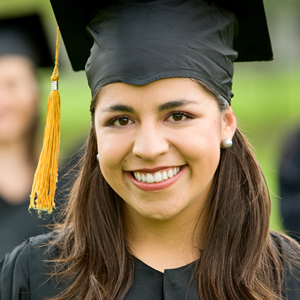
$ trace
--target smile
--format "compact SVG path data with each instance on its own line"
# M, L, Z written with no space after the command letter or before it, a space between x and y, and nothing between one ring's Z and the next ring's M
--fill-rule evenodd
M157 170L153 172L139 171L129 172L125 172L134 185L140 189L148 192L161 190L169 187L175 183L182 175L187 166L185 165L183 166L166 168L161 170Z
M182 168L183 167L177 167L173 168L170 168L160 171L153 173L137 172L133 172L134 178L137 180L141 182L148 183L156 183L165 181L173 177L179 173Z

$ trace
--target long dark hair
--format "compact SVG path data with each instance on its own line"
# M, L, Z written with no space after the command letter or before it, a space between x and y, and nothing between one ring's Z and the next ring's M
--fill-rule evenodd
M270 206L270 198L261 169L253 154L251 147L241 132L236 130L233 140L233 146L229 149L221 149L220 162L215 174L212 188L204 209L209 217L205 225L204 234L201 238L205 243L200 258L196 264L195 275L197 279L200 298L207 300L220 299L218 300L263 299L269 300L281 299L281 287L283 280L283 269L280 256L270 236L269 228ZM102 175L96 158L97 146L95 131L92 126L86 144L86 152L81 163L82 167L71 193L70 200L63 217L65 221L56 227L59 234L54 243L60 254L54 259L53 277L67 279L70 283L63 293L54 299L58 300L74 298L79 299L123 299L132 282L134 270L133 259L127 244L122 209L122 200L109 185ZM215 96L221 111L227 108L227 101L201 82L207 91ZM91 103L92 124L97 98L97 93Z

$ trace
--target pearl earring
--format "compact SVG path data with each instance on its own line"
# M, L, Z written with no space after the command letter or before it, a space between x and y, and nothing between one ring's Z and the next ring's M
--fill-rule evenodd
M96 155L96 159L99 163L99 154Z
M232 145L233 144L231 139L227 138L226 140L225 138L222 142L223 149L224 148L230 148Z

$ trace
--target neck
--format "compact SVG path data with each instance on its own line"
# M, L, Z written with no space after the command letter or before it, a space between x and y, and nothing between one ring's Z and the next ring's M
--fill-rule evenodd
M161 221L157 220L146 219L139 215L135 216L134 218L130 218L128 225L129 246L133 255L152 267L163 272L166 269L178 268L179 267L190 263L198 259L200 255L201 244L200 240L203 224L202 220L204 217L200 219L198 214L186 216L183 212L182 214L175 217L170 220Z
M8 202L14 204L18 204L26 199L28 195L32 181L33 176L34 172L34 167L32 163L29 158L28 151L28 146L26 142L22 141L17 141L19 142L0 144L0 193L3 198Z

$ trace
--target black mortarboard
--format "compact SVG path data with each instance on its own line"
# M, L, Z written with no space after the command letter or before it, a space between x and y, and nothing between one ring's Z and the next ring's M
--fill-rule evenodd
M195 0L142 0L119 1L69 0L51 0L54 11L74 70L81 70L85 68L90 86L93 94L102 86L109 83L121 81L131 84L143 85L157 79L169 77L191 77L204 81L226 98L230 103L233 71L232 61L241 61L271 60L273 56L262 0L243 1L237 0L217 0L213 1Z
M39 15L35 14L3 19L0 20L0 56L5 55L23 55L31 59L37 67L42 67L53 66L53 61L49 49L45 33Z

